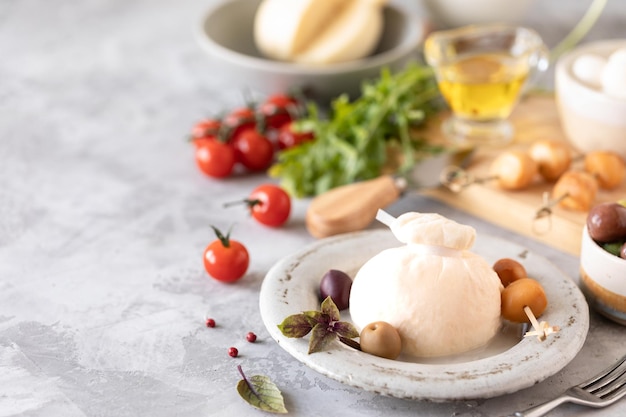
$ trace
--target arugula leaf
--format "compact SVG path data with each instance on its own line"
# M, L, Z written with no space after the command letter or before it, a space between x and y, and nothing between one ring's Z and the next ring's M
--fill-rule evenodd
M308 115L296 123L297 128L303 131L313 131L316 140L280 152L276 162L269 170L270 176L280 179L281 185L291 194L297 197L315 196L338 186L379 176L387 163L387 150L390 145L402 151L402 163L397 169L397 173L405 173L425 155L439 153L442 149L414 136L413 129L423 125L429 116L441 110L445 104L440 96L432 68L412 62L402 71L394 74L387 68L382 69L379 79L366 81L362 85L361 96L351 103L347 95L341 95L332 102L329 117L322 118L318 107L313 103L308 103Z

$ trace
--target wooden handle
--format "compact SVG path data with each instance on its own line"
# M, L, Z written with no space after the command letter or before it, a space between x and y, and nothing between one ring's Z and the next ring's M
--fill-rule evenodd
M384 208L398 199L402 191L395 179L391 176L386 175L373 179L335 188L314 198L309 205L306 215L306 225L309 233L315 237L320 238L348 232L361 230L368 226L375 218L378 209Z

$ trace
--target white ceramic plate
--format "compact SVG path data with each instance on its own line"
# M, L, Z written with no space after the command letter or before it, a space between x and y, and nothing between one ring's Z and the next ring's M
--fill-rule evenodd
M546 259L510 242L488 236L479 236L472 250L491 263L502 257L516 258L526 267L528 274L541 282L550 304L541 319L560 327L560 331L541 343L536 337L518 338L504 349L485 350L468 355L429 361L417 359L389 360L357 351L339 342L322 352L307 354L309 338L291 339L283 336L277 326L285 317L307 310L319 310L318 294L321 277L331 268L346 271L352 276L365 261L384 249L401 245L387 228L336 236L320 240L301 251L285 258L272 267L263 282L260 294L260 309L263 321L269 332L279 345L297 359L318 372L343 383L369 391L400 398L442 401L488 398L510 393L533 385L558 372L574 358L582 347L588 331L589 321L588 306L577 285ZM342 320L349 320L348 311L342 311Z

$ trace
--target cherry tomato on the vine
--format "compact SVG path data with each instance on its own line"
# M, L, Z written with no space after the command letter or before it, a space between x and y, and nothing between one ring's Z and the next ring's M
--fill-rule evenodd
M275 94L270 96L258 106L258 111L265 119L265 124L267 128L272 128L277 129L292 120L297 110L298 103L296 99L286 94Z
M209 137L216 137L218 136L221 124L220 120L210 118L201 120L194 125L191 132L191 138L193 141L204 138Z
M284 125L279 129L277 137L277 143L280 150L287 149L301 145L303 143L314 139L314 135L313 132L299 132L294 130L294 123L293 121Z
M267 226L276 227L282 226L288 219L291 211L291 199L287 192L277 185L271 184L263 184L254 189L246 201L250 208L250 212L257 221Z
M198 168L206 175L216 178L223 178L228 176L232 173L236 160L235 151L233 147L216 139L204 138L206 139L199 139L195 151L195 158Z
M244 275L248 268L249 264L249 254L245 246L241 243L230 238L230 232L224 236L218 229L212 226L218 239L211 242L206 248L203 255L203 261L205 269L210 276L217 280L230 283L238 280Z
M249 107L242 107L232 111L223 118L222 122L228 133L228 140L236 140L240 133L244 130L255 127L257 122L256 114L253 108Z
M233 145L235 149L237 161L241 162L243 166L253 171L259 171L267 169L273 161L274 155L274 146L270 140L255 128L249 128L240 132L237 137L233 139Z

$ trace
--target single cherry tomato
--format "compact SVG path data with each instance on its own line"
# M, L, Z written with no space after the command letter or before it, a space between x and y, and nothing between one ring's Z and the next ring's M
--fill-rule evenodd
M301 145L303 143L314 139L314 135L313 132L299 132L294 129L294 121L282 125L278 132L277 139L278 147L282 150L287 149Z
M197 148L203 146L208 142L209 142L217 140L216 137L210 136L204 136L206 137L201 137L193 139L192 140L193 145Z
M217 137L221 126L221 122L219 120L210 118L201 120L194 125L191 132L191 140L195 141L199 139L210 137L211 138Z
M195 152L195 156L196 164L203 173L209 176L217 178L224 178L231 174L235 164L235 150L227 144L214 139L212 140L205 138L199 140Z
M284 224L289 218L291 207L291 199L287 192L277 185L271 184L263 184L254 189L246 201L250 208L252 216L259 222L265 225L273 227L278 227Z
M276 94L270 96L258 106L258 111L265 119L265 127L270 128L277 129L291 121L297 111L298 101L294 98L285 94Z
M230 239L230 232L224 236L218 229L212 226L217 238L206 247L203 257L203 261L205 269L210 276L217 280L224 282L234 282L240 279L244 275L248 268L249 264L249 254L245 246L241 243L235 240Z
M223 118L222 123L226 131L228 140L234 141L242 131L256 126L257 119L254 109L250 107L244 107L233 110Z
M267 170L273 161L274 153L274 146L270 140L255 128L249 128L240 132L237 137L233 139L233 145L235 149L237 161L241 162L246 168L255 171Z

